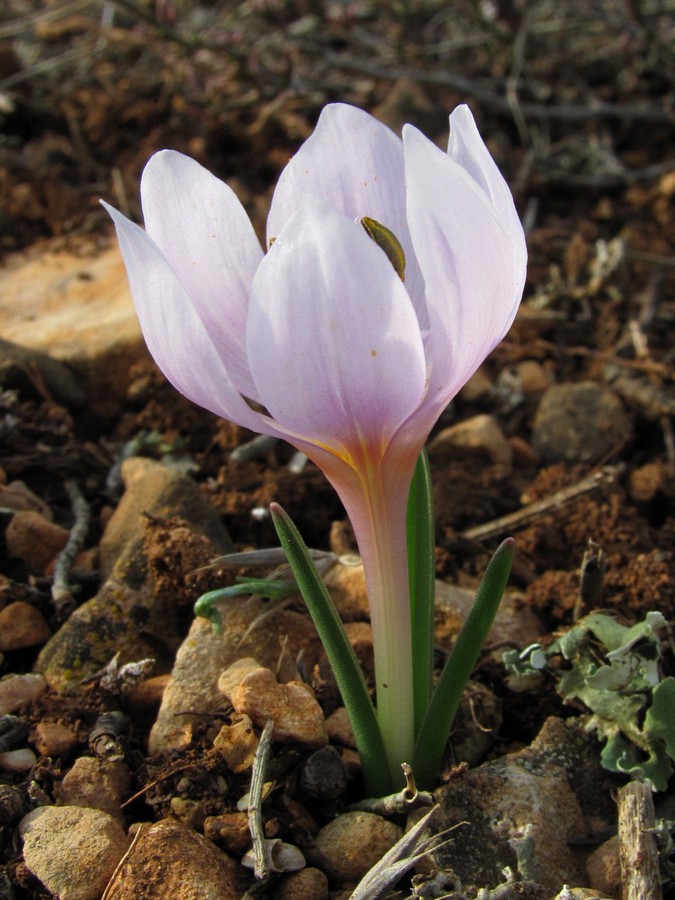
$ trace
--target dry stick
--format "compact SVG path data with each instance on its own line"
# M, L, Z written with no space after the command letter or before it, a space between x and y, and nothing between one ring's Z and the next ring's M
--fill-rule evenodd
M75 521L71 530L65 547L57 557L51 593L53 602L57 616L65 614L75 603L71 588L68 579L69 572L75 557L84 545L88 530L90 518L90 509L75 480L70 479L65 482L65 486L70 499Z
M563 489L548 497L543 498L513 513L500 517L489 522L462 532L459 536L467 540L483 541L515 529L525 527L545 515L562 510L575 502L581 497L606 489L615 481L624 468L621 464L604 467L571 486Z
M269 874L265 840L262 817L262 797L268 761L271 748L271 738L274 725L273 720L269 719L266 723L260 737L260 741L254 757L248 808L248 823L252 841L254 856L254 874L257 880L265 880Z
M622 900L660 900L663 896L656 839L654 835L655 815L652 791L650 786L641 782L633 781L621 788L618 793L619 836L622 889Z
M349 59L339 54L326 51L324 46L308 42L302 42L303 49L320 53L324 62L329 66L362 73L378 78L395 81L405 79L419 83L448 87L511 117L512 113L510 102L491 89L463 76L446 71L427 71L390 66L383 63L362 59ZM634 104L613 104L597 101L584 104L561 104L554 106L536 103L520 103L519 112L526 118L540 118L546 121L556 120L560 121L579 122L597 119L616 119L622 121L648 121L671 124L670 112L653 107Z

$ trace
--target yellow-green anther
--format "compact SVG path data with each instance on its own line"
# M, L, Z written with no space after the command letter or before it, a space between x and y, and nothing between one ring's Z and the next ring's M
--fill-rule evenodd
M405 256L403 248L400 242L394 233L388 228L373 218L367 217L363 217L360 221L364 229L368 235L385 253L402 282L405 281Z

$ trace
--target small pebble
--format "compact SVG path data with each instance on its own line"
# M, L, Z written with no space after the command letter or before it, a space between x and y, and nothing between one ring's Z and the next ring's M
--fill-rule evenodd
M318 869L309 867L298 872L285 876L276 888L273 894L274 900L328 900L328 880L325 874Z
M329 717L326 721L326 726L329 739L331 743L337 743L350 748L356 749L356 744L350 720L347 711L345 707L338 707Z
M37 758L34 752L29 748L22 748L0 753L0 770L4 770L10 772L22 772L30 770L35 765Z
M245 891L246 880L239 864L203 836L179 821L166 818L152 825L144 824L140 826L141 832L125 861L124 867L116 874L108 888L107 900L138 900L142 898L165 898L169 900L240 900Z
M71 769L67 772L57 790L58 797L62 804L75 807L87 807L101 810L121 821L123 816L120 806L130 791L131 777L128 766L123 761L113 761L91 757L83 756L77 759Z
M462 401L468 403L475 403L488 397L494 389L492 381L486 371L484 367L480 367L471 377L467 383L461 389L459 395Z
M533 428L533 444L543 463L567 462L572 464L597 462L630 439L632 432L631 420L615 393L604 385L589 381L556 385L548 389L540 401Z
M315 845L324 857L329 875L341 882L357 883L373 865L399 840L403 833L402 828L377 815L366 812L350 812L340 815L322 828L316 838Z
M302 792L309 798L323 802L334 800L343 794L347 786L347 774L339 752L332 747L326 746L314 752L305 760L300 771L299 785Z
M239 721L234 722L230 725L223 725L214 741L213 745L224 758L230 770L235 773L240 773L245 771L253 765L254 758L259 742L258 738L253 728L253 724L249 716L242 716Z
M12 602L0 612L0 650L7 651L22 649L40 645L48 641L51 636L51 629L42 614L32 605L23 601Z
M498 466L506 471L510 470L513 459L513 451L498 422L493 416L482 414L444 429L435 436L429 444L429 455L434 456L444 456L458 451L474 453L482 453L489 458L493 465Z
M365 674L366 680L374 678L374 654L372 632L371 624L367 622L349 622L345 624L345 630L350 643Z
M68 753L78 744L78 737L74 726L58 722L42 721L35 726L35 734L32 742L41 756L59 757Z
M517 364L516 368L522 391L525 396L534 396L543 394L552 384L552 379L550 374L537 360L524 360Z
M256 725L263 727L269 718L274 721L273 739L283 743L296 742L312 747L324 746L328 741L323 713L311 689L303 683L294 681L280 686L271 670L261 667L248 672L237 687L228 686L229 697L236 711L249 717Z
M207 817L204 822L204 835L210 840L222 844L226 849L238 854L243 854L252 846L247 813L238 811Z
M69 534L67 530L51 522L38 512L28 510L18 512L13 516L6 529L5 538L8 555L20 557L33 572L42 574L50 563L66 545Z
M619 836L615 835L598 847L588 858L586 866L591 886L599 893L612 897L621 895L621 873L619 849Z
M52 513L48 505L29 489L24 482L20 480L15 480L8 484L3 483L0 489L0 506L10 510L19 511L29 510L41 513L44 518L50 521L52 520Z
M47 688L46 680L42 675L30 673L24 674L10 674L0 680L0 715L16 712L22 705L41 695Z

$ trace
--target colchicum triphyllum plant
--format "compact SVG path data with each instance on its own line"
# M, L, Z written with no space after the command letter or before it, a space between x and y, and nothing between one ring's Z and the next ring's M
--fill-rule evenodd
M433 785L461 694L496 611L511 565L513 542L505 542L491 560L473 609L433 692L433 514L423 445L442 411L509 329L522 296L526 265L526 242L510 191L483 142L468 108L460 105L450 116L450 142L446 153L408 124L401 139L363 110L336 103L323 109L315 131L281 173L268 216L265 253L243 208L230 188L194 161L174 151L159 151L146 165L141 185L145 231L111 208L144 338L157 364L176 389L196 403L251 430L284 439L305 453L325 474L341 498L353 526L364 565L374 642L376 711L332 603L289 516L275 504L271 513L296 579L321 636L351 718L369 792L382 795L399 785L402 762L410 763L421 785Z

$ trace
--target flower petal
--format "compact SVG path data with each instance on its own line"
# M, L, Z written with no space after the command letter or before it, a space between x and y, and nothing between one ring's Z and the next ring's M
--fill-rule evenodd
M277 434L265 418L252 410L242 398L232 382L219 351L212 340L209 331L180 282L160 251L145 231L108 205L103 203L115 224L137 313L148 349L162 372L178 391L189 399L219 416L230 419L251 430Z
M508 234L515 236L512 245L514 257L514 268L518 270L526 265L526 251L525 242L520 239L522 228L510 189L481 137L469 107L462 104L454 110L450 116L450 133L448 147L448 155L462 166L481 187L491 199Z
M238 390L250 399L256 399L245 353L245 330L250 287L263 253L248 216L234 193L228 186L190 158L174 151L160 151L151 158L144 170L141 185L142 205L147 232L173 268L222 357L227 360L228 371Z
M456 161L441 151L412 126L405 126L404 133L409 226L425 281L431 329L430 383L427 404L443 407L449 401L506 333L514 318L521 298L525 275L525 245L522 227L517 220L503 214L502 208L494 205L482 186Z
M263 261L254 280L250 304L247 345L251 371L263 403L279 424L355 463L380 457L394 431L421 401L425 389L426 371L421 334L409 296L385 255L355 223L318 198L306 197Z
M346 104L329 104L322 112L314 132L304 143L282 172L275 190L268 220L267 233L268 242L279 235L287 222L298 208L302 195L310 194L326 200L353 220L368 216L390 229L401 243L406 257L405 283L416 310L422 331L428 330L423 284L407 225L403 147L401 140L390 129L362 110Z

